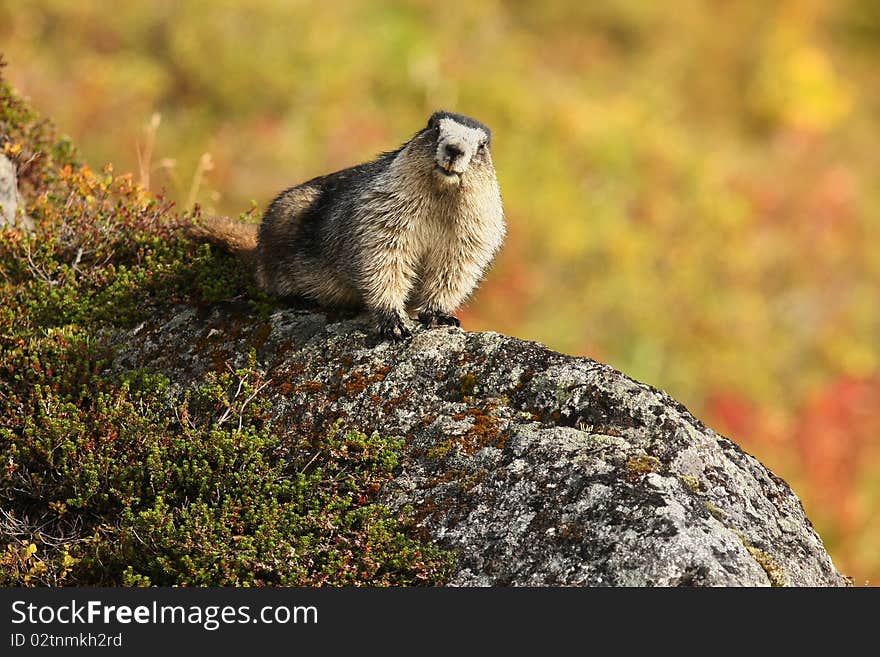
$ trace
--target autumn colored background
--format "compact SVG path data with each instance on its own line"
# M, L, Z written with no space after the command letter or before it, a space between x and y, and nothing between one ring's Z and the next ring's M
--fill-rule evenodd
M737 441L795 487L839 567L860 585L880 582L880 207L880 3L863 0L604 2L415 1L406 3L241 1L68 2L0 0L0 50L9 64L5 74L34 106L72 138L95 169L109 162L179 203L232 214L265 204L286 185L367 159L404 141L439 107L481 118L495 130L493 150L510 225L510 237L492 274L461 316L467 329L495 330L546 343L557 350L594 357L674 395L706 422Z

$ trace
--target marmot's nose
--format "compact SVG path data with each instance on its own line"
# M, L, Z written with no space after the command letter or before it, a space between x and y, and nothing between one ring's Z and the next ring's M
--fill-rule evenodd
M453 161L459 157L464 153L463 149L456 145L447 143L444 148L446 156Z

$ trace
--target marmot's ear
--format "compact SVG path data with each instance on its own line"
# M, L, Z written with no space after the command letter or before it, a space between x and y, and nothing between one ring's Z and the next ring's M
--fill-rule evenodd
M426 127L429 129L436 127L438 125L439 121L447 112L441 110L433 113L429 119Z

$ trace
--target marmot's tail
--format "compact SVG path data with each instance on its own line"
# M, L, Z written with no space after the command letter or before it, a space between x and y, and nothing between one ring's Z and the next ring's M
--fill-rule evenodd
M254 255L257 245L258 226L254 224L249 224L226 217L202 217L200 222L188 225L186 231L188 236L195 240L207 242L216 245L245 259L249 259Z

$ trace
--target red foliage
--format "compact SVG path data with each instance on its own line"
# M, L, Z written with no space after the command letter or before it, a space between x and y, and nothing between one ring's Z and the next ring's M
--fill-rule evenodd
M842 532L853 532L861 522L865 511L857 495L861 477L874 462L872 453L877 451L880 434L880 379L863 380L851 378L841 378L819 391L808 401L791 437L791 442L797 449L805 470L815 488L828 503L836 508L835 518Z

